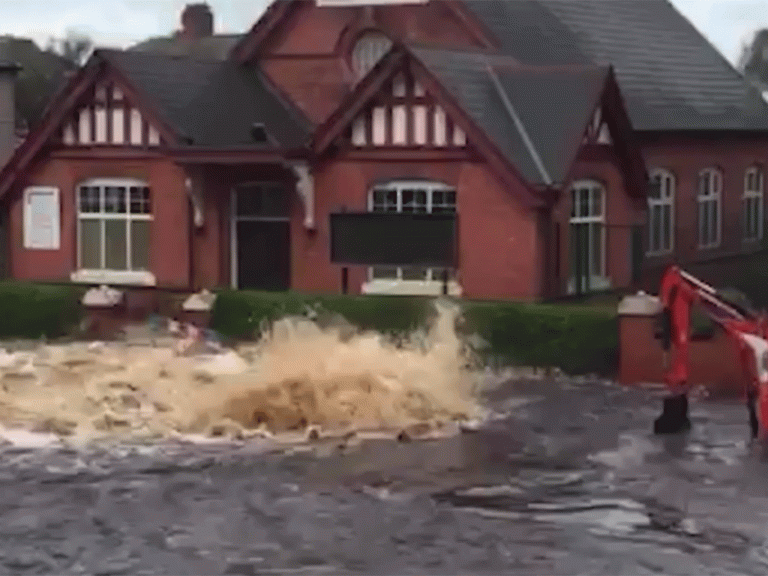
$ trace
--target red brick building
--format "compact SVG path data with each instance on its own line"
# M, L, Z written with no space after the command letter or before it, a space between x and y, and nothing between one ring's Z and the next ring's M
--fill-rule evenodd
M759 250L763 234L763 163L768 157L768 104L666 0L419 0L367 3L337 0L277 0L223 60L134 51L98 51L50 105L45 117L0 173L0 197L7 214L8 268L16 279L191 290L230 287L335 292L341 289L341 273L329 256L329 213L344 209L459 213L459 267L451 273L450 292L473 298L541 299L584 289L621 288L633 284L644 251L648 268L675 258L691 262ZM349 272L353 292L435 294L441 291L440 270L360 267ZM649 197L648 174L658 183Z

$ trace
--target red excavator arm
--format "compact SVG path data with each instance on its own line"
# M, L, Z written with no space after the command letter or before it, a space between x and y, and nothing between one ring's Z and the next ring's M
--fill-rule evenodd
M669 266L662 278L659 295L663 307L661 317L662 344L665 351L671 352L664 376L672 397L665 399L663 413L654 426L656 433L676 432L690 427L687 411L687 397L689 382L689 344L691 328L691 310L694 305L701 309L731 337L739 353L743 366L750 378L751 387L746 391L753 437L757 435L756 399L760 396L760 412L763 429L768 429L768 372L766 364L768 325L764 316L756 314L727 299L714 288L685 272L676 266Z

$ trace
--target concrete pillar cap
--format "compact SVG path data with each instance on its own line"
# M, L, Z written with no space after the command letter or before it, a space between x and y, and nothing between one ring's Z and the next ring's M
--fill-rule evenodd
M658 298L641 292L636 295L623 298L618 307L618 315L645 316L654 316L661 312L662 307L661 302Z
M204 289L199 292L189 296L182 306L182 310L189 312L207 312L211 311L216 299L216 295L205 289Z
M89 307L113 307L118 305L122 302L124 295L123 291L111 288L105 284L97 288L92 288L85 293L82 302L83 305Z

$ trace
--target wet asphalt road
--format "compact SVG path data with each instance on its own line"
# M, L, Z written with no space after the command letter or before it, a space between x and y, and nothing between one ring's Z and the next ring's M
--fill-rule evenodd
M694 430L683 437L658 438L649 434L660 405L648 392L623 390L603 383L537 383L509 383L489 400L508 415L479 431L445 440L399 444L380 440L345 449L333 448L320 458L308 453L263 454L253 445L211 448L170 446L154 449L104 449L83 454L59 449L0 449L0 574L196 575L211 574L362 574L698 575L768 574L766 531L768 512L768 450L748 443L747 411L739 402L693 403Z

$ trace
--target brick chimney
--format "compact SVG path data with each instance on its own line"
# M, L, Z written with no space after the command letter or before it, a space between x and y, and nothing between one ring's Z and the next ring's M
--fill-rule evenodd
M15 150L16 144L16 125L15 92L16 77L21 68L18 64L0 60L0 168L3 167Z
M204 3L198 3L194 4L188 4L183 11L181 19L182 28L180 34L184 39L193 40L212 36L214 26L212 10L208 4Z

